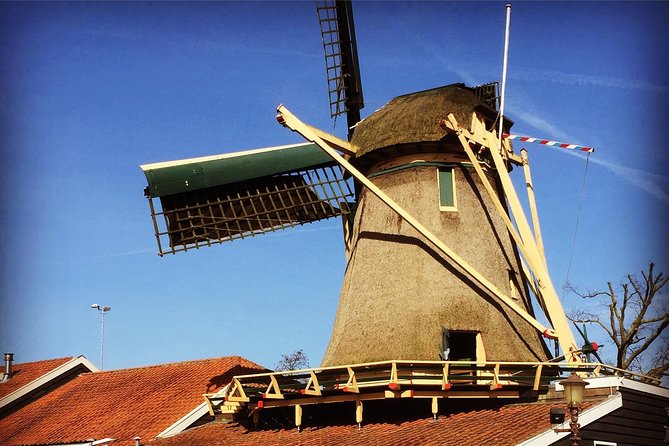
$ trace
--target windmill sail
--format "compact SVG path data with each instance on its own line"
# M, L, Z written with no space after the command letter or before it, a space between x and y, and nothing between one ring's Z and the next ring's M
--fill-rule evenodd
M145 165L141 166L149 183L145 192L149 200L160 255L177 252L255 235L338 216L349 213L348 201L353 200L353 192L341 169L314 144L297 144L229 154ZM161 204L158 208L155 198L159 198Z
M324 0L317 8L325 56L331 118L346 113L349 130L360 121L360 111L364 106L359 68L351 1Z

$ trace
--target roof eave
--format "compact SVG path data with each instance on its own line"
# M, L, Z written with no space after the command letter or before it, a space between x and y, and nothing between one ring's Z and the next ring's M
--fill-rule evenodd
M582 412L579 416L578 422L582 428L596 421L617 409L622 407L623 403L622 395L618 393L611 396L599 404ZM557 433L551 428L531 438L517 444L516 446L544 446L548 444L552 444L572 434L569 432L563 432ZM563 428L568 427L568 421L557 427ZM550 416L547 411L546 416Z
M203 402L163 431L156 435L156 438L162 438L174 436L187 429L204 415L210 411L207 403ZM227 384L220 390L215 393L225 394L231 384Z
M92 372L100 371L87 359L83 356L79 356L55 368L31 382L1 398L0 399L0 410L10 405L27 397L32 393L44 386L48 385L72 370L78 367L82 366Z

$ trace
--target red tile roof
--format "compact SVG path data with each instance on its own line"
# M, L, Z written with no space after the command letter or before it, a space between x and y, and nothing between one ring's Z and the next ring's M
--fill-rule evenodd
M479 409L466 409L459 412L441 415L436 421L424 414L410 413L402 419L364 423L360 431L353 421L353 407L349 407L351 420L346 423L336 422L312 428L306 426L300 433L294 428L281 428L258 430L249 430L238 423L214 422L187 430L173 437L155 440L150 446L221 446L226 445L245 446L270 445L333 446L348 445L391 446L418 445L499 446L513 445L526 440L550 428L549 413L552 407L564 408L565 402L511 404L499 407ZM592 407L591 402L584 407Z
M4 397L17 390L25 386L58 367L74 359L74 357L66 357L61 358L25 363L17 363L12 366L12 377L7 381L0 384L0 398ZM0 367L0 377L4 373L5 369L4 365Z
M229 382L233 375L256 372L263 367L240 357L220 358L84 374L0 420L0 444L5 446L79 442L88 439L116 438L114 445L132 445L134 436L142 436L142 442L150 440L203 402L202 394L219 390Z

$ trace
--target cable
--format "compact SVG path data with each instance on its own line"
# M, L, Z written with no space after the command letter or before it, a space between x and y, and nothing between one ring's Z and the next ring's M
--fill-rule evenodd
M575 247L575 244L579 225L581 212L583 201L590 156L592 152L588 152L585 165L584 174L583 180L580 193L579 202L577 213L576 221L572 243L571 248L568 265L565 281L563 287L561 301L561 303L564 299L567 288L569 285L569 279Z

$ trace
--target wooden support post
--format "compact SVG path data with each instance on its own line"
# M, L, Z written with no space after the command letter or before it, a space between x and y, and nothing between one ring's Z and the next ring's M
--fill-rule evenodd
M436 397L432 397L432 402L431 407L434 421L435 420L437 419L438 411L438 398Z
M539 364L536 370L535 377L533 385L533 390L536 391L538 390L541 382L541 377L543 369L543 364Z
M299 432L301 428L302 422L302 408L299 404L295 404L295 424Z
M400 384L398 383L397 364L394 360L391 366L391 373L390 377L389 388L393 390L400 390Z
M315 143L353 176L366 188L397 213L442 253L482 286L486 290L499 299L517 313L524 319L547 337L555 337L553 330L547 328L500 290L479 272L454 252L450 248L394 201L326 143L321 139L282 105L277 108L278 114L277 119L281 124L302 135L306 139Z
M450 363L446 362L443 367L442 374L442 390L450 390L451 386L448 379L449 368L449 364Z
M355 401L356 409L356 420L359 429L361 428L361 424L363 419L363 405L362 401L358 400Z
M490 390L497 390L501 389L502 386L499 381L499 375L500 365L501 364L497 363L494 368L493 371L493 378L492 382L490 386Z

